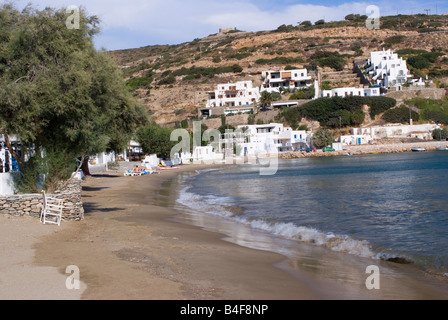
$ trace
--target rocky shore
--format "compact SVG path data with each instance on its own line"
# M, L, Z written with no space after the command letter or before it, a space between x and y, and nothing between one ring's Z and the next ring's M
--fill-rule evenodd
M318 150L315 152L288 152L279 154L279 159L285 159L306 158L319 157L333 156L354 155L371 154L380 153L389 153L412 152L412 148L423 148L427 151L433 151L440 147L448 147L448 141L427 141L425 142L404 143L384 144L360 145L344 146L342 151L323 152L322 150Z

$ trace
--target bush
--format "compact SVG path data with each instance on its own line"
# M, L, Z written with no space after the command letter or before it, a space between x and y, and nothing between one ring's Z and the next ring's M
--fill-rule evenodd
M342 71L344 68L346 64L346 61L341 57L327 57L329 58L324 58L319 60L318 62L321 67L325 67L326 66L334 69L337 71Z
M289 124L289 125L294 131L298 126L298 122L299 124L302 119L302 117L301 112L299 108L295 107L296 108L286 108L282 110L281 115L285 121Z
M363 105L369 105L371 109L370 113L373 118L375 115L393 107L396 103L395 99L384 97L368 97L350 96L346 97L320 98L309 102L301 106L302 115L312 120L319 121L322 126L335 127L339 127L339 126L342 121L342 117L346 119L342 125L350 125L352 126L361 124L364 120L365 115L362 109ZM348 112L342 112L341 110L344 110ZM348 117L348 113L350 113L350 118ZM341 117L341 122L340 121L339 117Z
M381 97L364 97L363 99L365 104L369 106L370 106L370 115L373 119L377 115L383 112L392 108L396 105L396 100L392 98L379 96Z
M387 44L392 45L402 43L406 37L403 35L395 35L397 36L392 36L388 38L386 38L384 42Z
M313 87L301 89L294 93L290 96L290 100L310 99L314 98L315 93L314 86Z
M424 114L425 118L426 118L440 124L448 125L448 114L445 113L441 111L425 110L424 109Z
M193 66L190 68L183 68L173 71L172 76L186 76L186 80L200 79L203 76L208 76L210 77L216 74L229 73L241 73L243 70L243 68L237 64L231 66L209 67L208 68L202 67L197 67Z
M448 139L448 129L446 128L442 128L444 129L434 129L432 135L434 140L445 141Z
M165 78L163 78L157 83L160 85L170 85L175 83L176 81L176 80L175 76L172 74Z
M130 89L128 90L134 91L138 89L139 88L143 88L150 89L150 86L153 81L153 72L151 71L145 75L141 77L132 78L127 81L126 86Z
M411 115L412 120L417 122L420 118L419 114L414 111L409 111L411 110L407 107L403 106L400 107L388 110L385 112L382 118L386 121L390 123L409 123L410 117Z
M62 181L66 181L70 178L72 173L76 170L76 161L73 159L67 159L66 152L46 152L45 156L41 158L41 153L37 152L35 156L31 157L25 164L25 168L21 168L21 173L15 174L14 177L14 183L17 190L23 193L37 193L41 190L47 190L48 192L52 192L59 188Z
M411 66L417 69L425 69L429 68L431 64L430 64L429 60L422 56L412 56L408 58L407 63Z
M281 64L285 65L295 63L303 63L303 58L299 56L300 57L276 57L272 59L259 59L254 62L257 64L264 65Z
M323 129L321 129L317 130L314 134L312 138L312 142L315 147L319 149L323 148L333 143L334 142L334 138L333 134L330 130L321 128Z

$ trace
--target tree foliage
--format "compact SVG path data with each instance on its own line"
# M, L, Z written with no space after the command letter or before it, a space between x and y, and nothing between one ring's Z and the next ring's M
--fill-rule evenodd
M299 107L301 109L302 115L312 120L319 121L322 126L333 128L339 127L354 126L360 125L364 121L365 115L362 109L364 105L370 106L370 115L374 117L385 110L392 108L396 103L395 99L384 97L371 97L350 96L344 97L320 98L309 102Z
M390 123L409 123L410 121L410 116L414 122L419 120L420 118L419 114L416 112L411 110L407 107L403 106L400 106L400 107L392 109L386 111L383 116L382 119Z
M441 141L446 141L448 138L448 129L446 128L442 128L444 129L434 129L432 134L433 138L433 139Z
M107 150L118 150L125 146L138 125L145 122L146 114L126 88L121 72L108 53L96 50L91 39L98 31L98 18L87 16L81 9L79 29L70 29L66 27L67 14L64 8L59 10L49 8L39 11L29 6L20 13L10 3L0 7L0 37L2 41L2 50L0 50L0 131L6 135L15 135L20 139L22 146L31 146L35 154L62 155L65 161L75 163L76 158L89 156ZM26 150L22 150L22 158L15 156L19 161L23 174L34 166L27 166L23 157ZM52 181L51 164L47 164L45 173L47 180Z
M321 128L315 132L312 138L312 142L315 147L319 149L323 148L326 146L331 145L334 141L334 137L332 131L324 128Z
M158 157L165 158L169 158L171 150L177 142L170 141L170 137L173 130L174 129L161 127L155 124L151 124L144 127L139 128L136 132L136 139L139 143L145 153L152 154L157 154Z

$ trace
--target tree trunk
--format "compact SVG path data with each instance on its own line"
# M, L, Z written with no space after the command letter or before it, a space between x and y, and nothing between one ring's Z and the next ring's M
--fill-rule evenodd
M84 158L81 168L83 172L83 175L86 176L91 176L91 174L89 168L88 161L89 163L89 158L88 156Z
M22 160L14 150L10 142L9 137L6 131L7 130L3 130L3 134L5 141L6 146L13 157L14 157L18 164L20 169L20 171L24 170L24 164L22 161Z

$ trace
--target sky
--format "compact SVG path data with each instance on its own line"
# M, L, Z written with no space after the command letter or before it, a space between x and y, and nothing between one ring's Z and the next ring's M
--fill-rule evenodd
M366 15L371 15L366 10L369 5L377 5L382 16L401 14L414 14L421 13L440 14L448 12L448 0L428 1L404 0L371 0L367 1L333 0L232 0L228 1L218 0L67 0L42 0L38 1L22 0L11 0L20 9L29 3L40 10L46 7L66 8L72 5L84 8L89 15L97 15L101 21L101 33L94 38L95 45L98 49L103 48L113 50L135 48L153 45L178 44L217 33L220 28L235 27L240 30L253 32L275 29L282 24L295 25L302 21L309 20L313 23L318 20L332 21L343 20L345 16L351 13Z

